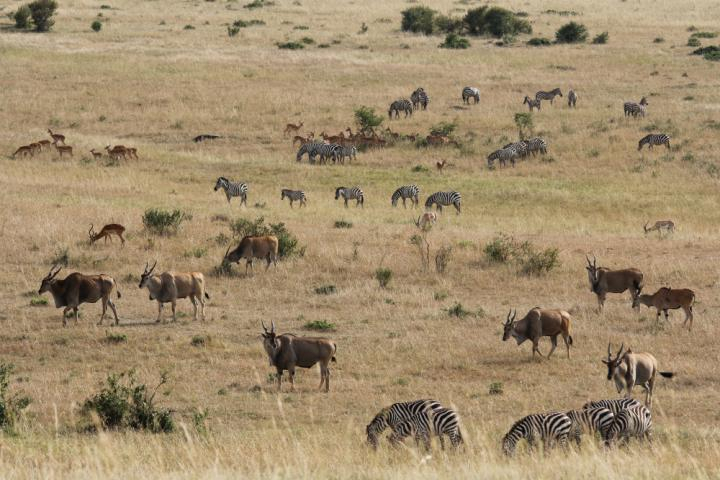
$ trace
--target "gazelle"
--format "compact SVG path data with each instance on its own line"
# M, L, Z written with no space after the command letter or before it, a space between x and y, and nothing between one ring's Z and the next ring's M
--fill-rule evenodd
M24 157L30 156L30 157L34 156L34 152L32 148L28 145L27 145L19 147L13 154L11 158L15 158L18 154Z
M121 246L124 246L125 241L122 235L125 231L125 227L119 224L110 224L106 225L102 228L100 232L96 233L94 230L94 226L92 223L89 232L90 244L92 244L101 238L105 238L105 244L109 238L112 243L112 239L111 235L115 235L118 236L121 242Z
M48 141L50 140L42 139L44 140L40 140L37 142L36 143L40 145L40 150L42 151L46 148L50 146L52 142Z
M292 132L296 133L304 126L303 122L300 122L300 123L296 125L291 123L287 124L284 131L284 135L288 136L287 135Z
M128 153L126 147L121 145L117 145L110 149L110 145L106 145L105 149L108 153L110 159L119 160L121 156L122 158L127 159L127 155Z
M314 132L309 132L309 133L306 138L299 135L294 136L292 144L294 146L296 142L300 142L301 145L306 143L310 143L314 138Z
M61 159L64 154L69 154L72 158L73 154L72 147L70 146L63 145L61 146L56 143L55 142L55 147Z
M90 152L93 156L94 159L98 159L102 157L102 152L97 152L94 148L90 150Z
M663 235L663 229L667 233L674 233L674 229L675 227L674 223L670 220L663 220L659 221L656 221L654 225L649 228L648 227L649 222L646 222L643 228L646 235L653 231L657 231L659 235Z
M65 146L65 136L61 134L59 134L53 133L51 129L47 129L53 141L51 142L55 144L61 143Z
M437 214L434 212L426 212L421 216L419 216L417 220L414 221L415 225L420 229L424 231L429 229L433 225L437 222Z

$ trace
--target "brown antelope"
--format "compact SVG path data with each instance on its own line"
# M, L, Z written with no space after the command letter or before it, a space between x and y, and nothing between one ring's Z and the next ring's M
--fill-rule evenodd
M55 144L56 151L58 152L60 158L62 158L64 154L67 154L72 157L73 155L73 151L71 146L62 145L62 146Z
M510 311L504 324L503 341L507 341L510 337L514 337L518 345L529 339L533 344L532 352L534 357L536 352L542 357L541 353L538 348L540 338L548 335L551 339L552 347L548 355L549 359L557 346L557 336L562 335L566 346L568 359L570 356L570 346L574 343L570 333L571 317L568 312L561 310L542 309L536 306L521 320L515 322L516 312Z
M12 158L15 158L18 154L24 157L30 156L30 157L34 156L34 152L33 148L29 145L25 145L20 147L13 153Z
M649 221L644 226L644 232L647 236L647 234L653 231L657 231L660 236L662 236L663 230L667 233L674 233L675 225L671 220L664 220L662 221L656 221L652 227L648 228Z
M293 132L297 133L303 126L304 125L302 121L300 123L296 125L291 123L287 124L285 128L284 134L286 137L289 133Z
M92 223L90 229L88 233L89 234L90 244L92 244L103 237L106 244L109 238L112 243L112 239L111 235L115 235L118 236L121 242L121 246L124 246L125 241L122 235L125 231L125 227L119 224L108 224L103 227L100 232L96 233L94 230L94 226Z
M42 151L49 147L49 146L53 143L48 140L45 139L41 140L40 140L37 142L40 146L40 150Z
M240 242L237 248L232 251L228 248L224 258L224 262L238 263L242 258L246 259L246 275L249 266L254 271L253 260L256 258L261 259L265 259L267 263L266 272L273 263L277 269L278 249L279 243L277 237L272 235L267 236L245 236Z
M93 156L94 159L98 159L102 157L102 152L98 152L94 150L96 149L91 149L90 152Z
M618 393L625 389L627 398L631 397L633 387L638 384L645 390L646 394L645 405L650 409L652 402L652 397L655 380L658 373L665 378L672 378L675 373L658 371L657 362L654 356L648 353L634 353L629 349L623 352L624 344L622 344L614 359L612 358L610 342L608 345L607 360L603 359L602 362L607 365L608 369L607 380L614 380Z
M434 212L426 212L419 216L414 222L417 227L422 230L426 230L437 222L437 214Z
M666 287L662 287L652 295L646 294L638 295L633 301L633 308L639 308L640 304L650 307L656 308L657 315L656 322L659 321L661 310L665 315L665 320L668 321L668 310L678 309L682 308L685 314L685 320L682 327L689 323L688 328L691 332L693 320L693 305L695 301L695 293L689 289L673 289Z
M61 134L57 134L53 133L50 129L48 129L48 133L49 133L52 139L52 143L57 145L59 143L63 143L61 144L65 145L65 136Z
M108 152L108 156L112 159L119 160L121 156L123 159L127 159L128 152L126 147L121 145L117 145L111 148L109 144L104 148Z
M48 274L43 279L38 294L50 291L54 299L56 308L64 307L63 314L63 326L67 325L66 313L70 310L74 310L76 325L78 321L78 306L83 303L95 303L102 298L102 313L98 324L102 324L108 304L112 310L115 318L116 326L119 322L114 303L109 298L112 291L116 289L118 298L121 298L121 293L116 287L116 282L112 277L103 274L97 275L84 275L78 272L72 273L62 280L54 279L62 267L58 266L53 266Z
M296 367L307 368L313 367L316 363L320 363L321 380L319 388L325 387L325 392L329 391L330 370L329 366L330 362L336 362L335 356L337 348L335 342L329 339L314 337L300 337L293 334L276 335L274 320L269 331L261 321L264 331L263 336L263 346L268 356L271 366L276 367L277 375L278 392L281 390L281 379L283 371L288 371L290 379L291 388L294 392L294 380Z
M42 152L42 146L38 143L32 143L28 145L32 150L33 152L33 154L38 154Z
M198 303L200 304L201 318L205 321L205 299L211 299L205 288L204 277L202 273L198 272L179 273L175 272L164 272L160 274L153 274L157 261L149 270L147 262L141 277L139 288L147 288L149 292L149 299L158 301L158 315L156 323L161 323L163 303L171 303L174 323L176 319L176 303L178 299L190 298L194 308L194 320L198 320Z
M140 159L139 158L137 154L137 149L134 147L127 147L126 150L127 154L132 158L136 160Z
M310 132L307 136L308 137L303 137L299 135L294 136L292 143L293 147L297 141L301 144L310 143L314 138L314 132Z
M622 293L629 289L633 300L639 295L643 287L643 274L640 270L633 268L618 270L612 270L602 267L597 267L595 256L592 263L586 255L587 264L586 268L591 288L591 292L596 294L598 301L600 311L602 311L607 293Z
M339 143L345 139L343 135L337 136L332 136L328 135L323 131L320 135L323 139L325 143Z

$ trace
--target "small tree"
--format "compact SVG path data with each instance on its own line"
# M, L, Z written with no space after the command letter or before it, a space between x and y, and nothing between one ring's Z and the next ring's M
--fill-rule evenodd
M30 9L27 5L23 5L18 8L18 10L14 13L13 17L15 21L15 27L19 29L25 29L29 27L29 21L31 13Z
M599 34L593 38L592 43L595 44L606 44L608 40L610 34L606 31Z
M519 138L522 140L526 138L525 132L533 133L532 132L534 128L532 116L530 113L524 112L526 113L516 113L514 117L515 124L518 128L519 132Z
M371 131L375 128L381 125L383 121L383 117L377 115L373 108L362 106L354 110L355 121L362 132L370 130Z
M449 33L446 37L444 42L439 45L440 48L455 49L467 49L470 45L469 41L465 38L455 33Z
M433 33L434 27L434 17L437 12L429 7L423 6L415 6L417 7L412 7L402 12L402 20L401 27L403 31L409 31L415 33L422 33L429 35Z
M556 41L559 43L580 43L586 41L588 35L586 27L584 25L574 22L569 22L561 27L556 33Z
M56 0L36 0L29 4L28 4L36 31L39 32L48 32L55 22L53 18L58 6Z
M102 27L102 23L100 21L96 20L94 21L93 21L91 25L91 29L96 32L98 32L100 31Z

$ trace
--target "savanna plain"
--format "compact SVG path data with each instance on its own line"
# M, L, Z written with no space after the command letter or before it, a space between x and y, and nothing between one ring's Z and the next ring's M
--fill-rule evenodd
M608 43L529 47L526 34L502 48L491 39L472 37L468 50L439 49L442 38L400 32L401 11L416 4L399 1L277 0L273 6L249 10L240 2L106 0L61 0L53 29L43 34L15 31L7 17L21 2L0 4L0 241L2 245L0 304L0 360L15 366L9 389L33 399L16 426L0 439L1 478L716 478L720 475L717 314L720 305L717 261L720 103L718 64L690 54L688 29L719 31L720 3L709 1L506 1L498 5L527 13L535 35L549 37L569 19L584 23L592 35L608 30ZM655 441L607 451L592 440L568 451L521 452L510 460L502 454L499 441L515 420L530 413L578 408L587 400L618 397L602 363L609 342L649 352L676 378L657 380L653 406ZM382 124L400 133L426 135L434 124L454 121L459 147L418 148L410 142L359 152L357 159L342 166L298 163L283 127L303 121L302 133L356 129L352 111L365 104L384 116L390 102L422 86L431 98L428 110ZM177 428L169 435L108 430L89 434L80 429L80 407L111 374L133 369L148 386L169 374L155 401L174 412ZM408 440L406 448L370 450L365 442L365 425L384 405L419 398L434 398L458 410L467 445L460 451L434 449L429 459ZM649 293L664 285L693 289L697 296L694 330L683 329L681 310L656 325L654 309L631 310L629 294L610 295L601 315L584 270L586 253L608 268L639 267ZM60 256L69 263L61 272L106 273L118 280L120 326L96 326L101 305L82 305L80 323L62 327L61 311L36 299L40 280ZM329 393L318 392L319 369L298 370L295 393L277 392L260 338L262 320L284 332L331 337L338 345ZM229 221L260 218L287 226L305 251L246 278L242 264L229 276L214 273L232 239ZM206 321L193 321L190 302L179 301L179 321L155 324L157 307L137 285L144 264L158 260L158 270L203 271L209 292ZM561 346L552 358L532 359L530 346L501 341L503 322L510 308L522 315L534 306L567 309L573 317L571 359ZM462 214L447 207L427 236L432 252L452 247L445 273L423 268L417 248L410 243L420 209L391 208L390 195L399 185L419 184L422 198L438 190L458 190L462 195ZM487 169L486 155L519 136L513 115L526 111L522 97L557 87L578 92L578 108L568 109L565 96L533 113L534 134L548 140L549 154L519 162L515 168ZM489 263L483 250L499 233L559 251L559 266L540 276L520 274L516 265ZM47 137L47 128L62 132L75 150L72 159L47 152L32 158L10 158L17 147ZM142 215L149 208L178 209L191 214L175 235L157 236L144 229ZM127 244L87 244L89 224L123 223ZM219 175L249 183L247 208L212 189ZM135 145L139 160L94 160L88 150L111 144ZM365 208L345 208L333 195L340 185L363 187ZM670 134L672 148L637 151L637 141L649 132ZM650 104L646 118L624 119L622 104L646 96ZM292 209L280 199L280 188L304 189L309 206ZM644 222L668 219L677 225L673 235L643 234ZM474 2L436 1L427 5L445 14L462 15ZM479 105L463 105L459 92L467 85L481 89ZM239 19L264 21L229 37L226 27ZM276 43L312 38L303 50L279 50ZM385 289L374 276L379 267L393 271ZM224 137L197 145L190 140L203 132ZM333 326L320 334L305 327L316 320ZM99 17L104 27L96 34L89 25ZM324 285L336 286L329 296L315 292ZM434 163L442 159L452 165L438 172ZM577 12L570 19L547 10ZM353 228L334 228L341 219Z

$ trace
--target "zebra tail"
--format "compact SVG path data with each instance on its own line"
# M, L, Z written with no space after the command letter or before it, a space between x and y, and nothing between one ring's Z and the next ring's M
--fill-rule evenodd
M675 373L673 372L667 372L659 371L660 375L666 378L670 378L674 377Z

